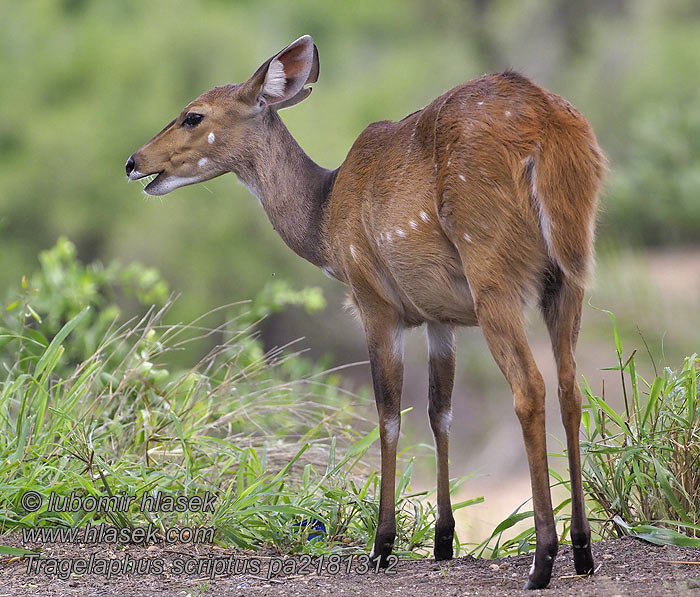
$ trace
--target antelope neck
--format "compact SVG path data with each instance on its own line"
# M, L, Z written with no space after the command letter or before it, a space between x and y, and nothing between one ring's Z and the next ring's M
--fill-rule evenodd
M328 220L328 203L337 171L325 169L317 164L303 151L274 110L270 109L261 117L265 120L261 137L249 145L250 153L237 163L233 170L259 199L275 230L295 253L319 267L327 266L329 259Z

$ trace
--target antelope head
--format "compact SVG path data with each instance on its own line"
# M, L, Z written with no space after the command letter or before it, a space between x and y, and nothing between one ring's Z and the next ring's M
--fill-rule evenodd
M130 156L126 163L126 173L130 181L155 176L144 189L148 195L164 195L180 187L205 181L229 172L234 172L239 175L254 162L254 155L268 140L265 134L270 112L296 104L306 98L312 90L304 86L317 81L319 70L318 51L311 37L306 34L269 59L244 83L219 86L204 93L186 106L175 119L137 151Z

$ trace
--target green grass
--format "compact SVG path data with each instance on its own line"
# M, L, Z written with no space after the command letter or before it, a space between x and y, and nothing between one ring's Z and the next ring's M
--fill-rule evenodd
M298 379L290 376L300 368L300 355L279 350L256 357L259 346L248 328L235 332L190 370L172 374L159 364L171 350L207 333L200 322L188 325L162 325L164 310L152 311L136 324L114 331L90 358L76 366L68 375L56 375L66 345L88 311L84 310L66 323L43 351L10 370L0 390L0 532L40 526L78 526L106 522L123 528L151 523L161 528L180 526L215 527L217 542L251 550L269 544L290 552L324 552L368 547L375 531L379 482L377 474L369 472L367 451L378 438L378 429L353 413L362 398L342 390L334 373L312 372ZM219 495L213 514L148 512L48 512L45 505L50 491L66 497L73 491L95 496L162 492L168 495L193 495L211 491ZM430 492L410 493L412 461L408 461L397 486L398 527L397 552L406 554L431 545L435 512L428 500ZM26 512L20 498L29 490L44 495L44 505L37 512ZM320 521L325 529L317 539L308 540ZM28 335L15 335L14 342L36 342ZM236 319L227 322L226 329L235 327Z
M625 358L614 317L610 314L613 323L615 346L618 363L613 369L619 371L624 400L624 412L618 413L602 397L594 394L586 382L584 386L586 403L584 407L583 425L585 437L582 447L585 457L583 465L584 484L589 495L592 515L599 523L596 529L601 538L622 534L645 534L663 541L700 547L700 463L700 396L698 392L700 373L700 359L695 355L686 358L682 366L676 371L666 368L649 383L637 373L636 350ZM659 526L656 532L647 528L651 523Z
M251 302L224 306L188 324L165 324L171 302L163 298L168 288L155 271L136 266L80 264L71 242L61 238L55 248L40 254L40 270L21 284L7 306L0 329L0 360L6 376L0 383L0 533L40 527L76 527L104 522L122 528L152 524L161 530L178 526L214 527L216 542L246 549L274 546L285 552L323 553L367 550L376 530L380 482L371 450L378 437L378 428L358 415L370 399L343 389L338 372L307 360L292 344L265 352L255 330L260 319L291 304L315 311L325 304L317 288L295 291L281 281L267 287ZM218 496L214 513L140 512L135 505L126 512L49 512L48 495L70 496L72 492L96 497L151 494L200 496L209 490ZM411 492L413 460L405 460L397 485L397 554L417 556L431 549L435 517L434 491ZM174 353L208 345L209 352L190 369L170 371L168 365ZM127 300L146 310L144 316L119 324L120 304ZM27 511L21 497L31 490L44 498L37 511ZM455 509L479 502L479 498L456 504Z

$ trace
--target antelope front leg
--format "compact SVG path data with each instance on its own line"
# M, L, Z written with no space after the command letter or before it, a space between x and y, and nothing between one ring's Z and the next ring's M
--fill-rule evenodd
M435 533L434 555L436 560L448 560L453 558L453 544L455 523L451 507L449 488L448 446L450 425L452 416L451 407L451 396L453 387L455 370L455 342L454 327L431 321L427 327L429 350L429 400L428 413L435 442L437 459L437 503L438 509Z
M403 327L392 309L359 303L367 340L375 397L379 418L381 453L381 483L379 515L376 535L370 558L380 558L380 566L384 567L388 565L388 558L391 554L396 534L395 509L395 491L396 457L400 426L400 404L403 376L403 350L402 335Z

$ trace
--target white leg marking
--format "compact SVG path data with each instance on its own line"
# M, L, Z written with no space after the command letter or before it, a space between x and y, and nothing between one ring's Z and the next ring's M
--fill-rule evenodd
M399 358L403 358L403 327L397 326L394 331L392 341L393 354Z
M435 322L428 322L426 330L430 355L439 358L443 358L451 355L454 350L454 343L455 339L454 328L451 326Z
M385 436L386 440L389 444L393 444L397 442L399 437L400 427L400 418L396 418L385 421Z

